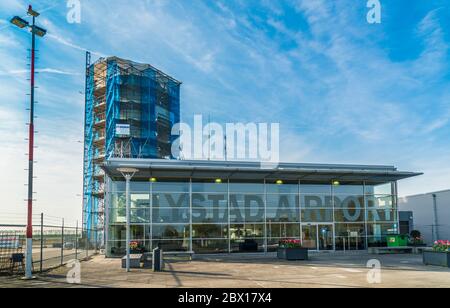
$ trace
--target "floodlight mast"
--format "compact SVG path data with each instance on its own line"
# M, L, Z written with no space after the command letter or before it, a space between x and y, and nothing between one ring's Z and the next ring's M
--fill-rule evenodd
M31 72L30 85L31 89L30 98L30 111L29 134L28 171L28 188L27 211L27 228L26 235L27 239L26 244L26 258L25 279L32 279L32 246L33 230L32 219L33 197L33 182L34 172L33 168L34 162L34 137L35 131L34 127L35 97L35 55L36 35L42 37L46 34L46 30L35 25L35 20L40 14L32 9L32 5L29 5L27 14L32 17L32 25L20 17L16 16L10 22L20 28L30 27L32 35L31 64Z

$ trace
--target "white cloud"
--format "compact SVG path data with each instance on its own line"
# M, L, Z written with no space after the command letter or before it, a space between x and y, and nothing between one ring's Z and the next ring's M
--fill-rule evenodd
M80 73L76 72L71 72L57 69L49 68L43 68L41 69L35 69L36 73L46 73L60 75L66 75L77 76L81 75ZM0 76L19 75L23 75L30 74L30 70L13 70L5 72L0 71Z

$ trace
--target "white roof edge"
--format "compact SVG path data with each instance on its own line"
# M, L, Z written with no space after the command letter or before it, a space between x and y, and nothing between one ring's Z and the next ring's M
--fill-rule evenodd
M450 189L445 189L447 190L443 190L431 192L418 194L413 195L409 195L400 197L398 198L411 198L415 197L431 195L436 194L445 193L449 192L450 194Z
M125 164L145 166L149 167L153 166L164 167L175 167L180 168L181 166L192 167L201 167L206 165L210 167L219 166L231 168L235 168L247 166L249 168L253 168L261 165L261 162L249 161L219 161L197 160L178 160L156 159L134 159L112 158L107 161L106 164L125 163ZM381 165L368 165L346 164L332 164L310 163L286 163L280 162L277 168L272 168L275 170L283 170L288 171L287 168L298 169L308 169L331 170L336 169L341 170L356 170L354 169L362 170L391 171L399 172L395 166ZM269 167L268 170L272 170Z

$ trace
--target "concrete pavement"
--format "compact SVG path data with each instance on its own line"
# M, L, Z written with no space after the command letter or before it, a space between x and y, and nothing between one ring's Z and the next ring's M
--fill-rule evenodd
M98 287L115 288L119 287L128 288L134 287L153 288L259 288L309 288L314 287L325 288L340 287L344 288L363 287L373 288L382 287L404 287L408 288L423 287L450 287L450 269L438 267L423 266L420 255L369 255L365 253L343 254L336 253L332 254L313 254L310 261L297 261L291 262L278 260L272 256L244 256L232 255L200 257L193 261L167 261L165 272L155 273L148 269L136 269L129 273L120 268L120 259L106 259L102 256L97 256L89 261L81 263L81 285L71 285L66 282L66 275L69 268L59 268L41 276L36 280L29 282L11 278L0 277L0 287ZM368 274L367 261L377 259L381 264L381 284L369 284L367 278Z

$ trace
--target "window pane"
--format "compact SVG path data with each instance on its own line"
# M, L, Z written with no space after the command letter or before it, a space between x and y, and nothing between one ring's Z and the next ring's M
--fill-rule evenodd
M299 192L299 188L298 184L284 184L280 185L274 184L268 184L267 183L266 188L267 193L294 194L298 194Z
M265 211L264 206L264 196L257 194L248 194L244 195L238 194L240 195L230 195L230 221L235 222L264 222L264 215Z
M163 251L170 252L185 251L189 251L189 240L185 239L175 240L171 240L166 239L162 240L153 240L152 243L152 247L156 247L159 246Z
M331 195L331 185L325 185L307 184L301 184L300 187L300 193L303 194L318 194Z
M190 200L189 195L190 194L179 193L154 193L152 199L153 205L152 203L153 208L158 207L189 207Z
M368 226L368 234L369 236L380 237L387 235L393 234L397 234L398 232L397 224L393 223L387 224L375 224L369 223Z
M333 222L333 210L331 209L306 209L301 211L302 218L302 222Z
M152 183L152 191L155 192L189 192L189 188L190 184L189 182L154 182L156 183Z
M125 193L113 193L109 196L111 197L111 202L110 207L115 208L124 208L125 210L126 204L126 197Z
M133 223L150 223L150 209L148 208L133 208L131 209L130 210L130 222ZM109 209L109 218L111 223L126 223L126 210L123 206L123 208L113 208Z
M264 195L258 194L230 194L230 204L231 208L235 208L254 207L264 207Z
M333 206L333 200L331 196L332 195L301 195L300 198L301 207L304 208L332 208Z
M336 237L335 240L335 249L339 251L344 249L347 251L356 250L364 250L365 248L366 237L364 236L352 237L345 236L343 237ZM345 248L344 247L345 244Z
M228 238L228 225L224 224L194 224L193 227L193 238L217 238L215 239L222 238Z
M297 195L281 194L271 194L267 195L267 207L270 208L285 208L298 209L299 204L299 200Z
M230 192L251 193L264 193L264 184L252 183L230 183Z
M385 209L384 210L368 209L367 214L368 212L368 222L388 221L396 222L397 220L397 215L395 210Z
M146 181L147 182L133 182L133 180L130 184L130 190L133 192L144 192L148 193L150 190L150 182Z
M300 216L299 218L299 213L298 209L284 208L269 208L266 210L267 218L267 222L299 222Z
M218 253L227 253L228 251L228 240L206 239L202 239L200 240L194 240L192 241L193 249L195 253L202 254L209 253L213 254Z
M123 181L112 181L112 183L111 188L113 193L116 192L125 192L126 188L126 183Z
M267 226L267 237L270 238L299 238L300 236L300 225L298 224L291 224L283 223L285 224L275 223L268 223Z
M156 224L152 226L153 235L153 239L189 239L189 232L190 230L189 225L164 225Z
M195 207L197 208L192 208L192 219L194 223L227 223L228 221L228 208L224 207L207 208L205 207Z
M359 208L345 208L341 210L335 210L335 221L338 222L363 222L365 218L365 212L363 209Z
M363 195L364 193L364 186L362 185L334 185L333 188L333 193L336 195L348 195L346 196L355 195Z
M334 199L334 204L335 208L349 208L353 209L355 208L360 209L364 209L364 196L360 195L356 195L354 196L346 196L348 197L342 196L335 196Z
M264 222L265 212L264 207L246 207L245 209L237 208L230 209L230 221L233 222L251 222L262 223Z
M226 183L220 183L222 184L214 183L199 183L193 182L192 185L192 191L195 192L201 192L199 193L208 192L220 192L227 193L228 189L228 184Z
M227 194L213 194L215 193L207 194L193 193L192 196L192 207L228 207Z
M115 224L109 226L109 239L112 240L126 240L126 225L124 224ZM130 236L131 240L138 241L142 240L145 238L144 233L144 226L140 225L131 225L130 228Z
M232 224L230 227L230 237L232 240L235 239L256 238L260 238L264 237L264 224Z
M365 186L366 190L366 194L375 195L391 195L392 193L392 187L391 183L385 183L387 184L375 185L367 185Z
M153 208L153 222L156 223L189 223L190 221L190 209L188 208Z
M232 240L230 241L231 251L233 253L242 253L259 252L263 252L264 250L264 239L260 238L256 238L252 237L254 238L249 238Z
M349 223L336 223L335 226L336 231L335 232L336 236L349 237L356 237L365 236L365 224L359 223L355 224Z
M380 209L389 208L393 208L393 204L394 204L393 200L393 196L389 195L369 195L371 196L366 196L367 203L367 207L370 208Z
M138 194L132 193L131 195L130 193L131 204L131 208L141 208L145 207L149 208L150 206L150 195L148 194Z

